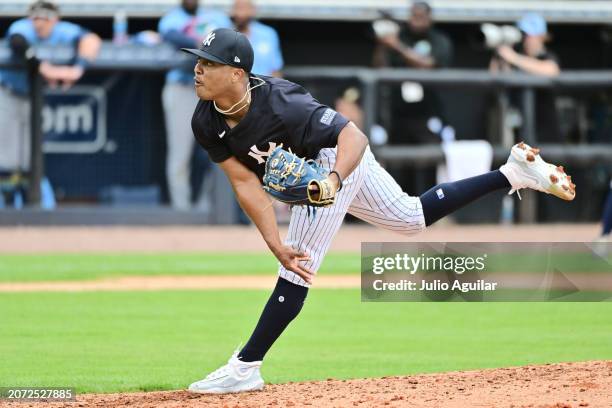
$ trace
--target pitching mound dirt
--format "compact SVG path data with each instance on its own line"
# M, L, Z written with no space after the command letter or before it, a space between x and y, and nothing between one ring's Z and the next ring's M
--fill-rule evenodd
M181 391L113 394L86 394L77 397L77 402L44 405L48 407L241 407L398 407L425 408L506 407L560 408L597 407L612 407L612 361L594 361L472 371L370 379L318 381L314 382L267 385L264 391L229 395L199 395ZM16 404L12 406L24 407L29 404Z

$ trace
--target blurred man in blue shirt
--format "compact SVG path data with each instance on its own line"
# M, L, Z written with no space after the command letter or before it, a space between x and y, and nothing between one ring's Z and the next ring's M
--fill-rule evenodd
M235 0L231 13L233 22L236 30L246 35L251 43L253 48L255 58L252 70L252 73L261 75L281 77L284 63L280 46L279 38L275 29L267 25L261 23L255 20L256 12L256 8L254 2L250 0Z
M66 90L82 77L88 63L96 59L101 43L100 37L75 24L61 21L58 7L50 1L37 1L30 6L28 17L16 21L9 26L7 34L8 42L15 60L23 60L27 49L32 46L57 45L73 45L78 53L73 65L65 66L54 65L44 61L40 63L39 72L48 84L54 87L60 85ZM0 69L0 161L0 171L11 172L28 171L30 166L30 106L28 97L29 87L27 75L24 69Z
M171 203L174 209L187 210L191 207L190 164L195 142L191 126L191 117L198 101L193 84L193 64L189 63L185 68L172 70L168 72L162 96L162 101L165 113L167 140L167 154L166 173ZM164 40L179 48L197 48L209 32L217 28L231 28L231 22L228 16L218 11L199 7L199 0L182 0L181 5L171 10L160 20L158 30Z

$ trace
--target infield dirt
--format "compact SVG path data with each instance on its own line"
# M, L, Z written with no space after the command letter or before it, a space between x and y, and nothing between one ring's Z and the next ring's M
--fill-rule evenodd
M45 404L45 407L157 407L173 408L186 407L340 407L400 407L423 408L459 408L478 407L515 408L524 407L537 408L609 408L612 403L612 361L595 361L591 362L568 363L434 374L349 380L335 380L267 385L263 391L240 394L216 395L200 395L182 391L149 392L114 394L87 394L78 396L76 402L59 404L55 403ZM36 404L11 403L5 405L16 407L40 407Z
M212 252L240 252L269 251L255 227L228 227L224 226L186 227L89 227L32 227L0 228L0 254L37 253L132 253L136 252L149 253ZM552 224L505 227L496 225L470 226L449 225L435 225L416 235L406 236L364 225L344 225L333 240L330 251L359 252L361 242L539 242L589 242L598 236L600 226L593 224ZM286 236L286 227L281 227L281 237Z

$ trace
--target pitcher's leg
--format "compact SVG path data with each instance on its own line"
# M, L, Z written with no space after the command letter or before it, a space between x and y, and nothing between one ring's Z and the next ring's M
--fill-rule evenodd
M575 195L575 186L562 167L545 162L539 155L539 149L532 148L521 142L513 147L508 161L500 169L470 178L435 186L419 197L411 197L404 193L396 182L379 164L372 155L369 154L370 170L361 190L349 210L350 213L366 221L383 228L406 234L415 233L445 216L472 202L494 191L510 188L512 192L527 188L553 195L566 200L572 200Z
M402 191L395 181L384 169L380 168L370 172L372 176L365 181L363 187L349 211L353 215L381 228L408 235L417 233L441 218L476 200L484 195L501 188L509 188L510 186L506 178L498 171L451 183L445 183L435 186L419 197L410 196Z
M345 181L342 189L337 195L335 204L327 208L308 209L304 207L294 206L287 236L284 243L310 255L311 260L303 264L315 273L319 268L334 236L341 225L349 205L362 183L366 170L363 160ZM256 327L247 343L238 356L242 361L249 362L261 361L267 352L293 319L299 314L307 294L309 284L296 274L280 266L278 282L261 315ZM332 169L335 161L335 149L323 149L316 160L328 169Z
M302 308L308 292L307 287L292 283L279 276L275 287L263 310L258 322L253 332L245 346L240 352L238 356L240 360L245 362L262 361L267 352L293 319L298 315Z
M491 192L501 189L509 189L511 186L507 179L498 169L484 174L450 183L443 183L432 188L420 196L426 225L428 226L432 224L445 216L450 214Z
M372 153L368 151L365 155L368 171L361 188L348 210L349 213L371 224L384 229L407 235L415 234L425 229L425 222L422 205L418 197L408 196L388 172L377 162Z
M432 188L419 197L409 196L376 161L371 167L369 174L349 211L353 215L381 228L407 235L415 234L445 216L493 191L510 188L508 181L504 175L498 170L474 177L450 183L443 183Z

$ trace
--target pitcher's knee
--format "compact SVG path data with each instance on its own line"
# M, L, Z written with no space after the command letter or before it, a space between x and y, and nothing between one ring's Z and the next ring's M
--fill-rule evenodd
M302 278L297 274L293 272L288 270L282 266L279 266L278 273L279 276L292 283L309 288L311 285L308 283Z
M402 226L395 231L400 234L406 236L410 236L415 235L421 232L426 229L426 224L424 216L418 216L420 217L415 217L408 220L405 220Z

